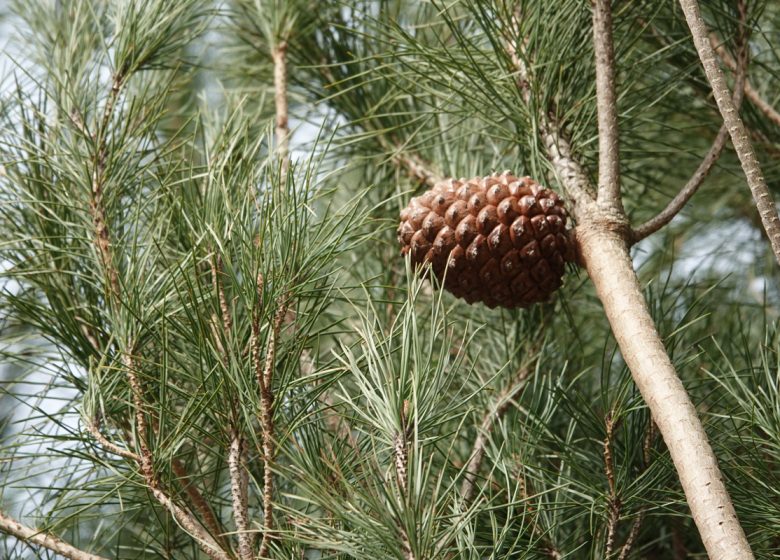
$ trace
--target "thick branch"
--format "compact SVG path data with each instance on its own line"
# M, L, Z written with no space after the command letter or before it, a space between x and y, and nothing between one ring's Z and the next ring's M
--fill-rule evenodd
M626 363L664 438L677 471L693 517L711 560L745 560L753 557L723 481L717 462L697 413L670 360L650 315L629 256L625 239L617 233L595 225L588 227L578 227L578 236L584 261L607 316Z
M624 213L592 204L587 178L578 162L568 153L565 159L548 146L562 145L560 136L556 137L557 128L543 127L539 124L552 164L570 173L558 173L566 191L576 202L575 211L578 220L577 237L582 259L604 308L611 327L628 367L668 446L694 519L712 560L753 558L722 478L716 459L694 407L672 364L654 324L632 265L628 249L628 223ZM522 58L510 44L508 51L519 71L518 87L527 101L531 95L528 72Z
M9 516L0 509L0 531L4 532L13 536L30 545L36 545L52 551L70 560L108 560L107 558L87 552L77 548L61 539L53 534L28 527Z
M612 21L611 0L596 0L593 13L593 30L596 72L596 92L598 120L599 156L599 173L598 202L601 206L622 212L622 203L620 193L620 166L619 135L615 81L615 62L612 31Z
M728 128L731 139L740 161L757 208L777 261L780 263L780 220L775 203L768 188L746 129L733 102L723 73L719 66L716 54L709 40L709 33L696 0L679 0L693 37L694 42L724 122Z
M714 167L724 148L729 138L728 126L724 123L720 128L709 150L689 180L678 193L658 215L633 230L631 242L635 243L654 233L669 223L682 209L694 195ZM743 86L746 82L748 57L747 40L747 35L744 29L746 18L746 13L743 2L739 2L741 30L738 47L739 53L739 64L734 67L736 74L733 99L736 109L740 108L745 90Z

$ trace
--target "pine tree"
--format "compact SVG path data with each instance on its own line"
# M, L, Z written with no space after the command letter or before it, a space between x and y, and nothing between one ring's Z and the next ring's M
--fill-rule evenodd
M780 133L780 8L769 0L655 1L431 0L75 0L48 2L12 1L4 23L13 27L0 107L0 271L0 557L7 558L256 560L261 559L687 558L780 558L780 337L778 333L780 226L774 201ZM432 212L432 194L506 170L558 194L574 223L561 247L575 246L559 288L546 300L517 310L467 303L453 292L450 248L416 254L407 204ZM500 284L480 287L490 305ZM426 225L430 242L444 221Z

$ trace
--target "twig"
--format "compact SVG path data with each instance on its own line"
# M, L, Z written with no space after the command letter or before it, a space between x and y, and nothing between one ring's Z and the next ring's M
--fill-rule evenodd
M255 533L250 531L248 511L248 475L245 464L246 450L246 444L235 429L233 429L228 461L231 484L231 491L233 506L233 514L238 532L239 548L239 555L242 560L254 560L253 551Z
M596 73L596 93L598 124L599 154L599 183L597 200L600 206L623 212L620 194L620 165L619 132L617 109L617 100L615 84L615 62L612 31L612 19L611 0L595 0L593 12L593 32Z
M641 508L638 513L632 525L628 535L621 549L618 560L626 560L638 537L645 515L645 508ZM656 435L656 427L654 422L651 417L646 431L643 443L643 463L642 472L644 472L650 467L652 446Z
M659 214L633 230L632 235L632 242L636 243L654 233L669 223L684 207L697 191L711 171L719 158L729 138L729 130L725 123L720 128L708 152L691 177L678 193ZM741 30L738 43L739 63L733 69L736 73L733 101L738 111L741 106L745 90L742 86L746 83L748 57L747 34L744 29L746 18L746 13L744 2L740 0L738 4L740 11L740 20ZM720 47L724 52L724 48Z
M408 444L409 426L407 425L408 417L408 409L409 403L405 399L400 414L401 426L394 439L394 451L396 470L396 477L402 496L406 496L407 489L408 459Z
M105 448L136 461L147 486L159 503L168 510L183 529L195 539L206 554L214 560L231 560L229 556L196 518L173 502L163 489L157 476L154 471L152 452L148 444L148 434L142 385L138 377L135 361L135 342L131 340L126 343L121 355L121 359L129 382L135 416L135 425L140 453L130 454L113 445L104 438L99 438L101 432L93 433L101 443L109 445ZM105 181L105 167L108 154L106 141L109 127L115 106L126 79L124 72L119 71L113 76L112 85L95 138L96 148L93 159L92 190L89 203L95 234L94 242L100 255L104 274L108 280L108 299L110 304L118 308L121 304L119 276L113 257L111 245L111 238L103 200Z
M119 296L119 278L113 259L109 229L103 201L105 181L104 175L107 156L107 130L118 98L127 77L121 72L117 72L113 78L111 90L106 101L101 121L95 137L96 148L93 160L91 195L89 203L95 234L94 242L100 256L104 273L107 277L108 283L108 292L114 295L110 299L114 302Z
M194 483L189 480L191 476L184 465L179 458L173 457L171 463L171 467L188 499L201 516L205 527L209 530L212 535L217 536L222 535L223 531L220 523L217 519L212 507Z
M620 514L620 501L617 495L612 450L612 445L614 422L612 413L610 412L605 419L606 429L606 434L603 443L603 450L605 469L605 474L607 479L609 491L608 500L608 518L607 533L605 547L604 558L607 559L612 555L614 546L615 536Z
M589 207L593 201L594 197L588 176L581 164L574 156L570 143L555 115L543 109L538 115L538 130L549 160L561 184L575 207ZM517 74L516 79L517 86L526 104L531 105L533 93L530 86L530 73L524 58L524 42L520 35L520 12L518 7L513 17L511 29L513 35L505 44L506 51Z
M108 560L107 558L97 555L88 552L77 548L54 535L48 532L28 527L4 513L1 509L0 512L0 530L17 538L29 545L36 545L45 548L70 560Z
M501 392L482 421L471 451L469 461L466 467L464 479L461 485L460 492L461 497L465 504L469 504L473 499L476 489L476 479L481 468L489 438L494 426L502 419L513 403L525 389L527 380L534 372L534 361L520 368L509 387Z
M287 90L287 63L286 59L287 47L287 40L279 40L272 49L273 71L274 75L275 105L275 133L277 150L282 163L282 170L285 175L289 165L288 159L290 130L289 132L289 124Z
M232 409L233 418L231 424L229 436L231 441L228 456L228 469L231 486L232 508L233 517L236 525L240 560L253 560L253 550L256 533L250 532L248 508L248 474L245 463L246 444L241 435L236 416L238 404L234 398ZM233 322L222 279L224 273L222 259L220 255L215 251L210 261L212 286L218 297L220 310L222 333L225 339L229 341L231 335ZM212 315L212 325L223 365L226 369L229 367L230 355L229 351L222 342L222 337L216 328L217 318Z
M100 445L108 451L114 454L130 460L137 463L140 463L140 456L133 452L118 446L106 438L100 431L98 424L88 420L85 423L85 427Z
M203 551L214 560L231 560L229 556L196 518L173 502L163 489L153 467L153 455L148 445L146 420L144 411L145 407L142 387L137 375L134 359L133 344L122 356L125 369L130 383L133 403L135 410L135 427L138 437L140 452L138 459L141 472L149 489L157 501L171 513L174 518L186 532L196 540Z
M728 128L735 150L739 158L762 222L776 259L780 264L780 219L773 199L764 179L762 171L746 129L733 102L723 73L719 66L716 53L709 41L709 33L698 4L697 0L679 0L692 35L695 45L725 124Z
M431 187L445 179L444 176L432 170L429 164L423 161L420 157L415 154L411 154L399 152L393 155L393 161L407 169L411 176Z
M749 100L772 122L777 126L780 126L780 113L754 89L749 80L746 79L740 89ZM733 72L738 72L738 64L725 48L714 33L710 33L709 38L710 44L724 64Z
M635 543L640 531L642 523L644 519L645 511L641 509L633 523L628 536L622 548L618 557L618 560L626 560Z
M275 354L282 323L286 313L288 305L287 297L279 304L275 313L266 352L265 363L262 362L260 354L260 304L262 300L264 281L262 274L258 272L257 281L258 302L253 310L250 343L253 363L260 392L260 420L262 428L262 446L264 466L263 491L263 506L264 530L258 555L261 559L267 556L273 529L273 474L274 442L273 405L274 397L272 391L273 374L275 363Z

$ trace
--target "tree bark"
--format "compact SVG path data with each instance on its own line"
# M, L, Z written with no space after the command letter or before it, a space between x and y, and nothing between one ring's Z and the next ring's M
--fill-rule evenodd
M740 560L754 558L726 489L715 457L695 408L677 374L653 322L629 256L626 230L598 217L593 216L577 228L577 236L584 263L596 289L625 361L664 439L676 468L692 514L711 560Z

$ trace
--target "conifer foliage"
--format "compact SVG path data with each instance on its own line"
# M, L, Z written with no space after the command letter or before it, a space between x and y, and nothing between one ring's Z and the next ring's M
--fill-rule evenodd
M147 560L594 558L780 558L780 367L777 184L780 133L780 7L768 0L593 0L224 0L8 0L0 21L10 31L0 96L0 551L2 559Z

